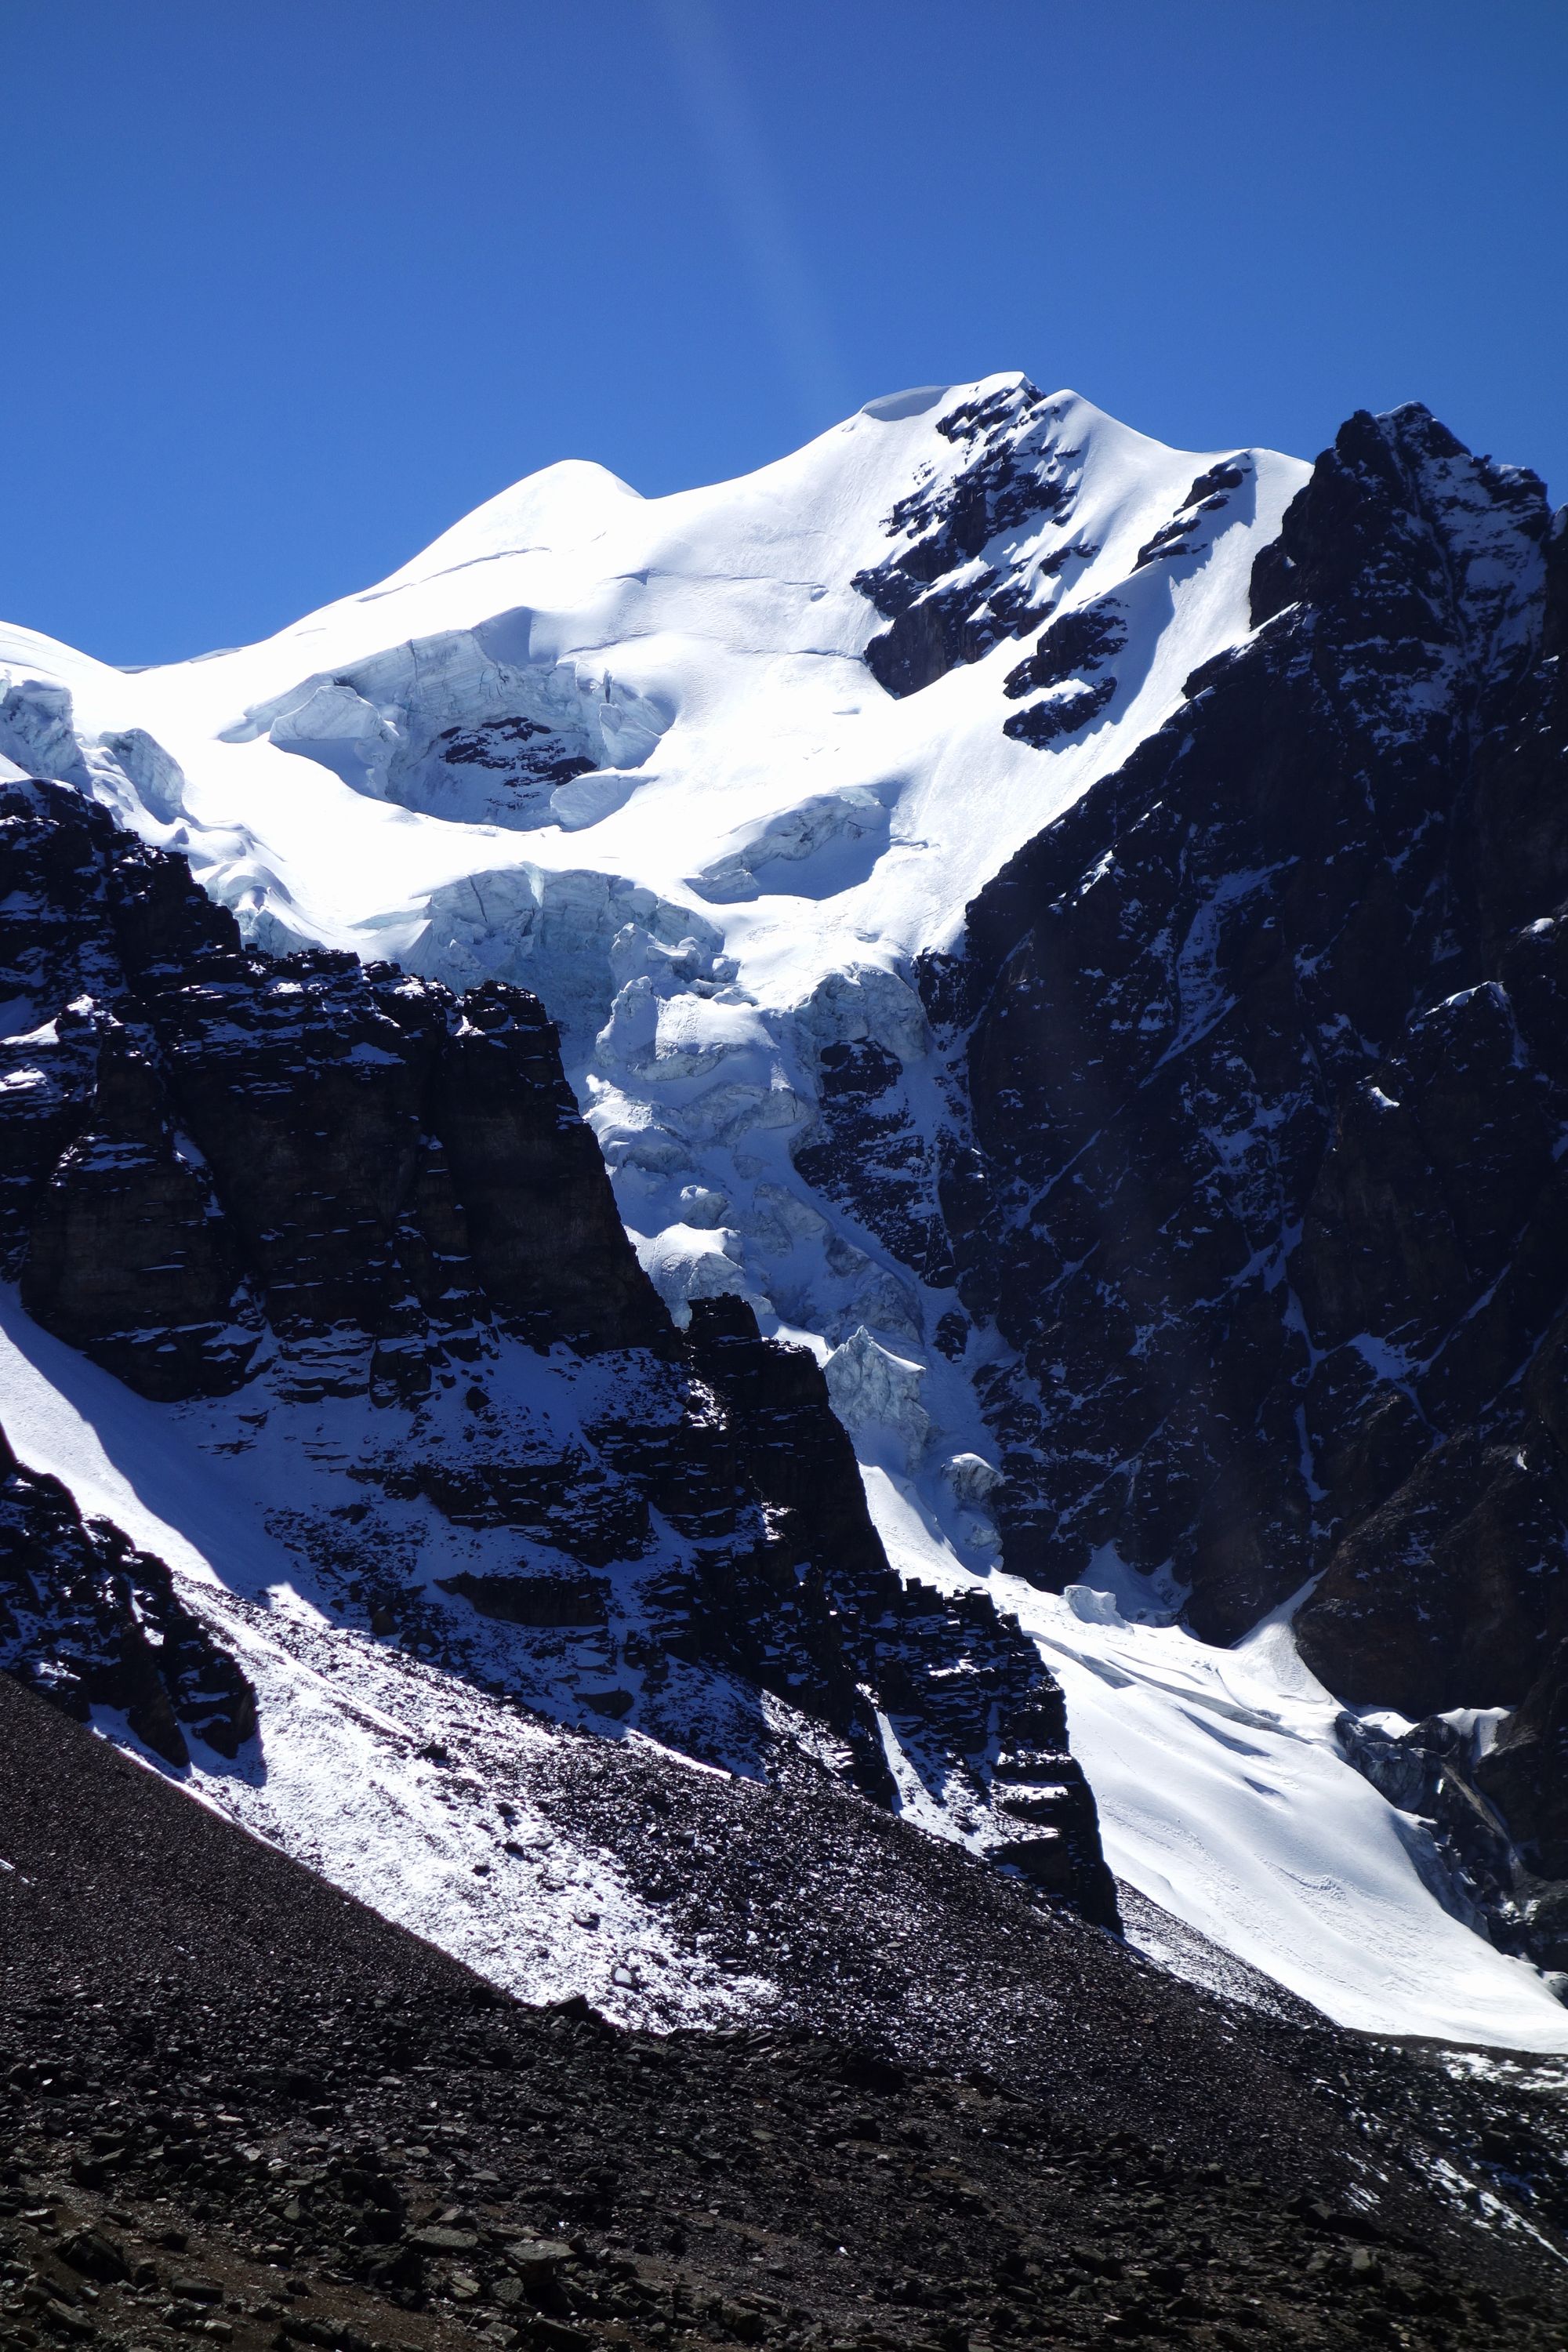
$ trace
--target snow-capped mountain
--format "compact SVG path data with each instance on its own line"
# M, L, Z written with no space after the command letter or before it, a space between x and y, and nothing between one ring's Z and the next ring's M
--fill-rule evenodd
M1546 507L1534 479L1470 459L1417 412L1357 424L1316 470L1272 452L1172 452L1064 394L1008 376L889 398L747 480L649 502L594 466L560 465L491 500L391 578L252 647L128 675L16 628L0 632L0 751L20 773L74 785L151 849L176 853L261 955L320 950L316 1018L385 1052L368 1009L331 993L433 984L452 1041L471 1020L443 992L524 987L543 1000L641 1266L694 1353L761 1332L808 1349L857 1455L875 1535L906 1593L930 1593L948 1627L1015 1618L1060 1687L1112 1869L1139 1896L1351 2025L1538 2049L1568 2049L1568 2018L1529 1957L1506 1822L1478 1783L1500 1714L1523 1700L1556 1618L1538 1611L1502 1675L1408 1686L1324 1645L1339 1558L1438 1444L1472 1429L1478 1456L1524 1443L1498 1402L1561 1301L1538 1272L1534 1333L1510 1328L1451 1424L1424 1393L1399 1313L1335 1293L1327 1229L1402 1173L1344 1177L1356 1087L1397 1104L1381 1069L1410 1013L1462 1000L1493 1014L1521 1110L1476 1185L1514 1203L1408 1277L1441 1287L1447 1332L1487 1307L1531 1216L1562 1121L1552 1075L1497 1008L1492 948L1553 912L1550 792L1535 784L1530 891L1499 882L1494 921L1455 911L1454 811L1475 804L1477 761L1519 761L1554 724ZM249 1350L227 1398L160 1405L80 1360L45 1278L45 1245L29 1237L0 1412L16 1452L165 1560L257 1664L269 1786L197 1760L207 1791L336 1875L486 1965L474 1895L412 1886L441 1843L400 1712L498 1738L473 1656L451 1679L300 1590L307 1532L423 1411L434 1455L472 1456L479 1409L437 1378L432 1403L303 1381L231 1289L214 1344ZM989 1771L926 1769L860 1665L895 1801L941 1835L988 1842ZM616 1417L600 1372L506 1356L507 1412L558 1426L557 1457ZM683 1743L626 1659L621 1625L607 1726ZM503 1572L447 1515L436 1535L443 1576ZM593 1662L559 1670L545 1711L580 1720ZM231 1216L239 1177L199 1145L189 1166ZM17 1073L58 1008L29 1001L13 1021ZM1362 1465L1356 1493L1322 1509L1334 1445ZM1304 1655L1289 1622L1303 1586L1324 1569ZM1485 1818L1488 1871L1453 1825L1455 1803ZM1388 1252L1389 1217L1351 1238L1357 1262ZM972 1675L974 1645L944 1633L940 1661ZM1139 1933L1173 1958L1180 1932L1151 1913ZM1350 1349L1370 1391L1342 1405ZM1500 1132L1478 1097L1458 1128ZM1532 1569L1503 1547L1503 1585Z

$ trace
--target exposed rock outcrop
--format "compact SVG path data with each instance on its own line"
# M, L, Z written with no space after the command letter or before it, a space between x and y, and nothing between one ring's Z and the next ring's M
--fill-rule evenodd
M882 562L858 573L853 583L890 625L868 646L865 659L880 684L897 697L919 691L961 662L973 662L995 643L1026 631L1049 598L1053 578L1087 551L1068 547L1046 566L1033 561L1028 542L1041 521L1069 522L1082 470L1082 452L1063 440L1058 409L1021 379L976 400L959 404L939 419L937 430L964 456L958 474L935 488L916 488L899 501L887 520L888 531L905 542Z
M232 916L203 899L181 865L115 835L103 815L57 789L8 787L0 846L9 905L5 955L13 986L39 1016L6 1042L7 1097L19 1114L5 1158L9 1214L1 1238L32 1315L151 1395L221 1393L247 1377L266 1318L301 1389L350 1391L373 1381L418 1390L437 1357L486 1315L538 1346L563 1341L580 1352L669 1344L668 1320L626 1239L604 1169L565 1087L553 1026L526 991L490 982L458 1001L442 986L323 950L279 960L245 951Z
M190 1761L189 1736L230 1760L256 1733L256 1695L237 1664L181 1602L163 1562L133 1548L107 1520L83 1521L72 1496L59 1482L20 1466L0 1433L0 1664L83 1722L96 1706L120 1713L133 1734L166 1762L181 1767Z
M488 1297L528 1336L546 1344L559 1338L582 1352L617 1347L668 1348L670 1328L664 1309L625 1237L597 1146L580 1117L563 1074L555 1033L538 1000L513 987L491 982L464 995L462 1025L437 1060L432 1124L450 1167L478 1276Z
M61 1339L89 1352L144 1395L165 1399L224 1392L243 1380L260 1337L260 1319L240 1276L235 1247L202 1158L176 1131L155 1064L116 1026L101 1033L86 1127L66 1146L33 1206L20 1276L23 1302L37 1320Z
M779 1688L850 1742L866 1792L892 1802L897 1790L875 1722L879 1706L893 1718L903 1746L940 1777L942 1756L989 1753L1000 1818L993 1856L1052 1892L1076 1891L1077 1906L1105 1926L1116 1924L1115 1890L1100 1856L1093 1800L1068 1747L1065 1709L1056 1685L1037 1673L1029 1645L979 1591L951 1597L894 1575L870 1518L852 1444L831 1408L825 1374L808 1351L763 1342L746 1302L725 1297L693 1302L690 1339L695 1367L724 1409L736 1472L761 1502L767 1539L748 1559L715 1566L702 1591L705 1640L751 1679Z

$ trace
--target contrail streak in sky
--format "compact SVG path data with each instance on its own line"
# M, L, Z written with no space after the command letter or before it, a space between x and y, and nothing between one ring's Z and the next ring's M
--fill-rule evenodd
M845 373L804 247L711 0L658 0L694 123L708 151L733 236L750 271L755 296L811 430L820 430L853 405Z

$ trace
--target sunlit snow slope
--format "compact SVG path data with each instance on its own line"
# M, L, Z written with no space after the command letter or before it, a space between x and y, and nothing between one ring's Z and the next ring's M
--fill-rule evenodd
M742 1290L764 1324L812 1344L860 1451L874 1513L897 1567L946 1586L983 1577L1041 1642L1068 1696L1072 1743L1095 1787L1111 1866L1154 1900L1350 2025L1543 2049L1568 2049L1568 2018L1539 1977L1451 1918L1421 1882L1414 1831L1338 1755L1332 1701L1301 1672L1283 1624L1227 1653L1138 1616L1148 1596L1077 1587L1059 1599L1002 1575L984 1498L995 1477L969 1375L932 1345L951 1293L930 1287L800 1175L791 1152L813 1132L821 1049L868 1037L903 1066L909 1097L937 1127L944 1078L910 972L914 956L955 943L966 902L1008 857L1172 714L1194 669L1247 635L1249 572L1309 469L1271 452L1180 453L1144 439L1068 392L1047 398L1006 376L878 401L805 449L743 480L649 501L594 465L559 464L492 499L388 580L254 646L130 675L16 628L0 630L0 756L92 792L148 841L185 852L201 881L268 949L320 940L467 984L489 973L536 988L562 1025L571 1075L614 1173L622 1213L667 1300ZM72 1414L43 1411L31 1389L39 1465L72 1473ZM1020 682L1020 635L1047 620L1071 658ZM122 1448L116 1478L136 1485L136 1448Z

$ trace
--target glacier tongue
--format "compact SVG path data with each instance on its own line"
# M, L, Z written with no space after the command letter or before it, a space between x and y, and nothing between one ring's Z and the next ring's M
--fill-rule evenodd
M1001 1343L965 1319L924 1233L946 1077L912 980L916 957L953 948L967 900L1026 843L1172 715L1193 672L1247 636L1251 566L1309 469L1272 452L1179 453L1143 438L1079 399L1008 376L887 398L748 479L646 501L595 467L558 466L492 500L387 580L247 649L128 675L19 629L0 629L0 756L92 793L151 843L175 849L267 949L319 941L465 985L497 976L534 988L561 1024L570 1073L645 1265L679 1320L692 1300L733 1291L822 1360L894 1565L945 1591L992 1579L1060 1671L1114 1865L1141 1891L1347 2022L1379 2030L1568 2050L1568 2021L1537 1975L1465 1932L1424 1887L1392 1812L1334 1748L1331 1703L1299 1675L1283 1634L1239 1661L1115 1600L1087 1612L996 1574L989 1440L972 1381ZM903 1105L856 1212L834 1155L864 1150L865 1127L833 1116L869 1070Z

